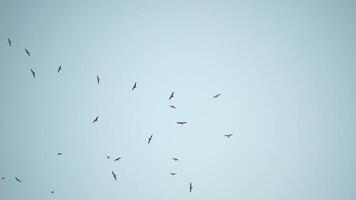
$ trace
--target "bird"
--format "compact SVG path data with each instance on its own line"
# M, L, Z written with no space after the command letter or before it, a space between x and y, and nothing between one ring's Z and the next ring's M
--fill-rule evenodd
M174 96L174 91L173 91L170 96L169 99L170 101Z
M191 181L190 184L189 191L191 192L193 188Z
M54 194L54 191L51 191L52 194Z
M12 42L9 37L8 40L9 48L10 46L11 48Z
M177 121L179 122L175 122L180 125L183 125L188 122L182 121Z
M58 156L63 154L60 152L57 153Z
M22 182L22 181L16 177L15 176L16 181L20 182L21 184Z
M176 109L177 108L173 105L169 105L170 108Z
M116 182L117 180L117 179L116 175L112 170L112 174L115 180Z
M99 76L97 74L97 82L99 85L100 80Z
M25 52L26 52L28 56L31 56L29 51L25 48Z
M136 87L137 89L137 82L135 82L132 88L132 92Z
M119 157L114 160L114 161L118 161L122 158L120 157Z
M223 136L225 136L225 137L229 138L234 134L227 134Z
M58 68L57 73L58 73L62 70L62 66L61 64Z
M106 156L108 160L109 158L110 160L110 156Z
M154 134L151 134L151 135L148 139L148 143L149 145L152 139L153 135Z
M92 123L94 123L98 121L99 116L97 116L93 121Z
M179 161L179 159L174 157L172 159L177 162Z
M222 94L220 93L218 95L217 93L214 97L213 95L213 98L217 98Z
M33 69L30 70L31 72L34 79L36 76L36 75Z
M176 173L170 172L172 173L169 173L173 176L178 174Z
M4 178L6 177L2 177L2 180L6 179Z

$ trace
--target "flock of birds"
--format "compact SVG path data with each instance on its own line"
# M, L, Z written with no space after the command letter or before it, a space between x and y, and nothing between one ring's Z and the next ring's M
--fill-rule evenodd
M177 121L176 123L179 125L183 125L187 123L186 121ZM192 182L189 182L189 192L192 192L193 188ZM36 78L36 72L32 69L30 69L33 78ZM112 175L115 181L117 181L117 176L115 172L113 171L112 170ZM153 136L153 134L151 134L148 139L148 142L146 143L150 144L152 140ZM98 122L99 118L99 116L96 116L92 122L93 123L94 123ZM31 55L30 51L26 48L25 47L25 51L28 56L32 56ZM137 82L135 82L131 90L133 91L134 90L137 88ZM168 99L169 100L171 100L173 97L174 99L174 90L170 95ZM10 48L12 46L12 42L10 38L8 38L8 44ZM59 65L57 72L58 74L61 70L62 72L62 65ZM22 183L22 180L17 177L14 177L17 182ZM100 79L98 75L96 76L97 84L100 84ZM234 135L232 134L225 134L224 136L228 138L229 138ZM212 97L213 98L217 98L222 94L220 93L217 94ZM173 157L172 160L176 162L180 161L179 160L178 158ZM170 172L170 175L174 176L178 175L178 174L174 172ZM169 105L170 108L175 109L177 108L173 105ZM118 161L122 158L121 157L117 157L119 158L114 159L114 161ZM60 156L63 154L59 152L57 155ZM110 159L110 156L107 156L107 159ZM4 178L6 177L2 177L2 180L6 179ZM52 195L54 192L55 191L51 191Z

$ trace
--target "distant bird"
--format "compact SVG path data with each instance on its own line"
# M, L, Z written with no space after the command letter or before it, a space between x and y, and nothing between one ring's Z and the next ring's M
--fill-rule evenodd
M176 158L173 157L172 159L177 162L180 161L178 160L180 159Z
M110 160L110 156L106 156L108 160L109 158Z
M2 180L6 179L4 178L6 177L2 177Z
M148 139L148 143L149 145L152 139L153 135L154 134L151 134L151 135Z
M9 48L10 46L11 48L12 42L9 37L8 40Z
M62 65L60 65L57 71L58 74L62 69Z
M63 154L60 152L56 154L58 155L58 156Z
M22 182L22 181L16 177L15 176L16 181L20 182L21 184Z
M51 191L52 194L54 194L54 191Z
M173 91L170 96L169 99L170 101L174 96L174 91Z
M28 56L31 56L29 51L25 48L25 52L26 52Z
M137 89L137 82L135 82L132 88L132 92L136 87Z
M177 108L173 105L169 105L170 108L176 109Z
M120 157L119 157L114 160L114 161L118 161L122 158Z
M220 93L218 95L217 93L214 97L213 95L213 98L217 98L222 94Z
M30 70L31 72L34 79L36 76L36 75L33 69Z
M189 191L191 192L193 188L191 181L190 184Z
M99 85L100 80L99 76L97 74L97 82Z
M175 122L180 125L183 125L188 122L182 121L177 121L179 122Z
M225 137L229 138L234 134L227 134L223 136L225 136Z
M169 173L173 176L177 175L177 173L170 172L172 173Z
M115 180L117 181L117 179L116 175L112 170L112 174Z
M99 116L97 116L93 121L92 123L94 123L98 121Z

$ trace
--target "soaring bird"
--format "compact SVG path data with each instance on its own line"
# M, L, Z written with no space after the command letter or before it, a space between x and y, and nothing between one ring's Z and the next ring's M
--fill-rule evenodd
M223 136L225 136L225 137L229 138L234 134L227 134Z
M170 96L169 99L170 101L174 96L174 91L173 91Z
M151 134L151 135L148 139L148 143L149 145L152 139L153 135L154 134Z
M99 76L97 74L97 82L99 85L100 80Z
M193 188L191 181L190 184L189 191L191 192Z
M54 194L54 191L51 191L52 194Z
M112 174L115 180L117 181L117 179L116 175L112 170Z
M60 65L57 71L58 74L62 69L62 65Z
M56 154L59 156L63 154L60 152Z
M179 161L179 159L174 157L172 159L177 162Z
M21 184L22 182L22 181L16 177L15 176L16 181L20 182Z
M25 52L26 52L28 56L31 56L29 51L25 48Z
M177 108L173 105L169 105L170 108L176 109Z
M175 122L180 125L183 125L188 122L182 121L177 121L179 122Z
M119 157L114 160L114 161L118 161L122 158L120 157Z
M10 46L11 48L12 42L9 37L8 40L9 48Z
M36 75L33 69L30 70L31 72L34 79L36 76Z
M176 173L170 172L172 173L169 173L173 176L178 174Z
M110 156L107 155L107 157L106 155L107 159L110 159Z
M213 98L217 98L222 94L220 93L218 95L217 93L214 97L213 95Z
M92 123L94 123L98 121L99 116L97 116L93 121Z
M132 88L132 92L136 87L137 89L137 82L135 82Z

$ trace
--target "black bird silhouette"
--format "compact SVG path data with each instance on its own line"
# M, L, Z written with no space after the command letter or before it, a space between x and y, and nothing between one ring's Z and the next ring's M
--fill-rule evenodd
M52 194L54 194L54 191L51 191Z
M225 137L229 138L234 134L227 134L223 136L225 136Z
M189 191L191 192L193 188L191 181L190 184Z
M58 155L58 156L63 154L60 152L56 154Z
M22 181L16 177L15 176L16 181L20 182L21 184L22 182Z
M148 139L148 143L149 145L152 139L153 135L154 134L151 134L151 135Z
M34 79L36 76L36 75L33 69L30 70L31 72Z
M169 99L170 101L174 96L174 91L173 91L170 96Z
M116 175L112 170L112 174L115 180L117 181L117 179Z
M25 48L25 52L26 52L28 56L31 56L29 51Z
M97 74L97 82L99 85L100 80L99 76Z
M2 180L6 179L4 178L6 177L2 177Z
M119 157L114 160L114 161L118 161L122 158L120 157Z
M177 158L175 158L173 157L172 159L177 162L178 161L180 160Z
M172 173L169 173L173 176L178 174L176 173L170 172Z
M11 48L12 42L9 37L8 40L9 48L10 46Z
M213 95L213 98L217 98L222 94L220 93L218 95L217 93L214 97Z
M132 88L132 92L136 87L137 89L137 82L135 82Z
M97 116L93 121L92 123L94 123L98 121L99 116Z
M169 105L170 108L176 109L177 108L173 105Z
M180 125L183 125L188 122L182 121L177 121L179 122L175 122Z
M62 65L60 65L57 71L58 74L62 69Z
M106 156L108 160L109 158L110 160L110 156Z

